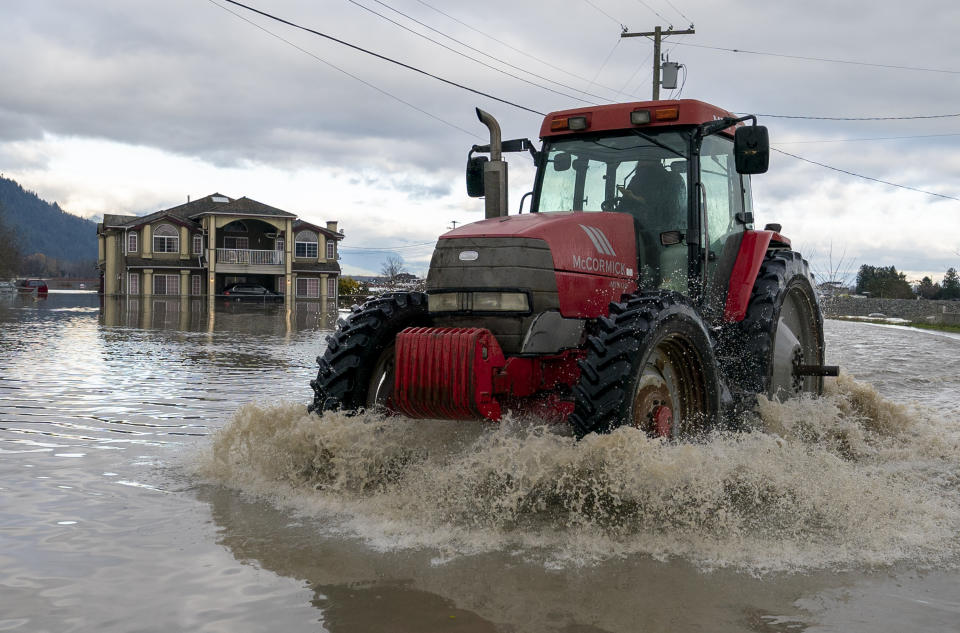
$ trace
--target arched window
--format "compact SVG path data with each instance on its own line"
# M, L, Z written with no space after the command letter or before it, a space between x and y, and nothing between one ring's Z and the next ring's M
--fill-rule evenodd
M223 241L223 247L229 249L237 249L244 250L249 249L248 227L243 221L237 220L229 223L221 229L224 234Z
M295 241L295 257L310 258L318 258L318 239L317 234L310 231L302 231L296 234Z
M249 232L246 224L243 221L237 220L231 222L223 227L222 231L230 233L247 233Z
M174 226L167 224L163 224L155 227L153 234L153 249L155 253L175 253L179 251L179 232Z

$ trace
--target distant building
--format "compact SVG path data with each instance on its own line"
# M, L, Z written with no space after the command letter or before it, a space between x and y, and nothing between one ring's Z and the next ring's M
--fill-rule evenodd
M337 242L344 237L333 220L322 227L299 220L296 215L247 198L233 199L216 193L185 204L144 216L106 215L97 228L99 249L98 258L102 291L108 295L169 295L189 297L218 295L232 283L258 283L275 292L303 299L336 298L339 271Z

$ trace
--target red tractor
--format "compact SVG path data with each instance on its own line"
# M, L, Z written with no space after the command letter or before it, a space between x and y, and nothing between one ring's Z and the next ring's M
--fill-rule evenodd
M766 172L769 153L767 130L752 116L740 117L698 100L676 100L607 105L550 113L542 123L540 151L527 139L502 141L497 120L478 109L477 114L490 131L490 145L472 147L467 164L467 193L485 197L486 219L456 228L438 238L424 292L391 292L354 309L330 338L319 365L310 411L380 409L416 418L499 420L507 410L567 421L577 437L629 424L661 437L688 437L736 419L760 394L783 399L803 392L820 393L824 375L836 375L836 367L825 367L822 317L807 264L776 225L754 230L750 174ZM521 200L519 215L507 214L507 168L501 152L530 152L537 167L534 189ZM527 196L532 196L528 213L521 213Z

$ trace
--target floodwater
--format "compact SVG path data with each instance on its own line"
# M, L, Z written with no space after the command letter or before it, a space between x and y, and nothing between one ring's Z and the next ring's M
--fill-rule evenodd
M667 444L628 429L577 443L556 428L517 418L495 425L304 414L316 357L335 319L319 305L219 305L161 300L100 303L96 294L52 293L46 299L0 296L0 631L328 631L332 632L547 631L570 633L637 631L960 631L960 336L828 320L828 362L840 363L847 375L830 382L824 399L762 405L752 433L716 436L696 444Z

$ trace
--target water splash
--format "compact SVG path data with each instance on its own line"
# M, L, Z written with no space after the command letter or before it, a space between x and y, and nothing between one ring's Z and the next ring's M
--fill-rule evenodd
M203 477L320 518L384 548L434 547L445 557L498 549L541 555L555 565L586 564L612 557L643 553L661 559L679 555L706 567L736 567L756 572L890 563L907 559L931 565L955 561L960 550L960 438L956 423L940 419L933 413L883 400L870 386L841 375L821 399L805 398L785 403L761 400L753 433L719 433L697 443L668 443L627 427L578 442L555 427L510 418L499 425L328 414L320 418L306 414L302 404L242 407L198 459L197 470Z

